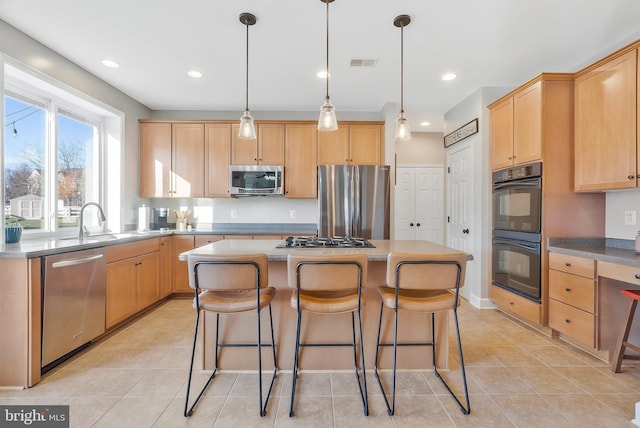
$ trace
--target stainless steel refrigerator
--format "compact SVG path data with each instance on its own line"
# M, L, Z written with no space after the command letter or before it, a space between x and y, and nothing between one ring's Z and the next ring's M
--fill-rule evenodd
M389 166L373 165L318 165L318 203L319 213L318 236L323 237L339 236L358 237L369 239L389 239Z

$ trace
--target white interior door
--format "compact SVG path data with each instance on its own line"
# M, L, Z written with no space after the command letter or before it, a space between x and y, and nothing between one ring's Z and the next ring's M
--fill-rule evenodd
M415 181L415 197L416 201L415 206L415 239L425 240L444 245L444 167L428 167L426 168L416 168Z
M473 253L473 243L474 235L481 236L472 229L474 199L473 190L473 151L471 145L466 145L455 151L451 150L447 154L447 198L448 202L447 213L447 246L467 252Z
M411 240L415 239L413 226L414 222L415 202L415 175L416 168L397 168L396 173L395 200L395 204L394 239L407 240Z

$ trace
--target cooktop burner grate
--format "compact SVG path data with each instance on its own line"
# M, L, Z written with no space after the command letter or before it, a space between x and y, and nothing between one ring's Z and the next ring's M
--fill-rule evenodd
M328 237L317 237L313 236L307 237L297 237L289 236L286 240L278 244L275 248L320 248L324 247L331 248L375 248L375 246L366 239L357 237L344 237L340 236Z

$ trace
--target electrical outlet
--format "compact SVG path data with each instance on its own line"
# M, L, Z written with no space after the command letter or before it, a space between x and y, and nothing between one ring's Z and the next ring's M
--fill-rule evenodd
M636 211L632 210L626 210L624 214L624 224L627 225L636 225Z
M290 219L295 219L296 217L296 210L290 210Z
M238 214L237 210L234 209L230 211L230 218L234 219L238 218Z

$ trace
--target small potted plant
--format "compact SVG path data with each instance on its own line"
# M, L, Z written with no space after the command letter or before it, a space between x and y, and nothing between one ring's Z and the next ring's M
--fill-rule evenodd
M18 218L12 216L8 218L5 218L5 243L9 244L10 243L16 243L20 241L21 236L23 227L18 221Z

